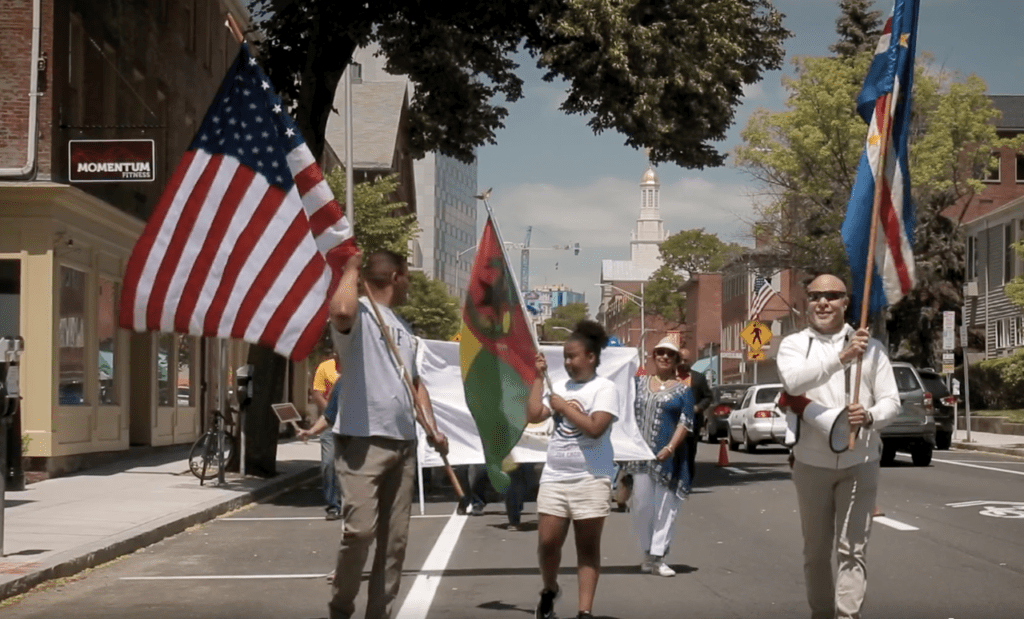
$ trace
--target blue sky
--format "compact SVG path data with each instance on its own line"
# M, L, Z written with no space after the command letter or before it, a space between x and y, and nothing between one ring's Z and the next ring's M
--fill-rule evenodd
M644 153L625 146L623 135L607 132L596 137L586 125L585 117L565 115L556 108L564 95L564 85L543 83L540 72L524 55L520 72L525 82L523 99L510 106L505 128L497 134L498 144L479 149L478 182L481 190L494 187L490 201L505 241L523 242L527 226L533 226L531 246L541 248L580 242L582 250L578 257L567 251L535 251L531 253L530 285L563 284L585 294L593 315L599 298L600 260L629 258L629 238L639 211L639 181L647 166ZM1024 8L1010 0L921 0L917 53L931 52L938 67L965 75L975 73L987 81L990 94L1024 94L1024 47L1018 42L1024 29ZM724 167L699 171L662 163L656 168L661 184L661 213L669 233L701 227L727 241L749 245L755 186L730 160ZM755 109L784 110L783 75L792 74L792 57L829 55L828 46L836 40L835 25L839 3L826 0L775 0L774 5L785 15L784 24L793 35L785 42L786 60L784 70L768 73L761 82L749 87L727 139L719 147L730 154L740 142L739 134ZM875 2L875 8L888 16L893 2ZM519 252L509 255L518 275ZM481 209L478 226L482 227L487 214Z

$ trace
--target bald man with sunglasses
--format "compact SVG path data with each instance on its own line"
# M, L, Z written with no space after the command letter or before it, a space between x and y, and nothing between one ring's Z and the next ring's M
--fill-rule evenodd
M808 328L783 338L776 361L785 391L780 397L779 406L798 418L792 474L798 497L804 543L804 567L808 600L812 619L859 619L866 589L866 552L878 484L881 450L880 429L889 424L899 412L900 400L890 361L880 341L870 338L867 329L855 330L843 320L850 301L844 281L834 275L822 274L811 279L806 288ZM858 360L862 364L857 402L852 401ZM838 573L833 582L832 550L838 555ZM850 450L847 439L852 430L856 435L855 446Z

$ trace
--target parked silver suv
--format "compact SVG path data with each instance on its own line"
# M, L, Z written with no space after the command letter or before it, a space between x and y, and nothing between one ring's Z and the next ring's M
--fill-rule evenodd
M893 463L897 451L906 451L910 453L915 466L928 466L931 462L933 451L936 445L936 426L934 416L933 396L927 389L923 380L915 367L906 362L893 362L892 366L901 402L900 412L892 423L880 431L883 447L881 463L887 465Z

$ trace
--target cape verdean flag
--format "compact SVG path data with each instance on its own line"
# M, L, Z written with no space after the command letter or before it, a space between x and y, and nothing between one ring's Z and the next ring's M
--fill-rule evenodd
M536 375L535 363L536 349L525 313L519 298L515 281L505 258L502 246L492 219L488 218L476 254L466 296L460 344L460 361L466 401L480 435L489 477L496 490L503 493L509 485L509 476L501 470L500 464L520 438L526 425L526 409L529 392Z

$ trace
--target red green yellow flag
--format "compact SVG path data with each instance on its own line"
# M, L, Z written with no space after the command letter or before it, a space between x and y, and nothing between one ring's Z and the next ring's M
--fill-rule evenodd
M489 477L496 490L503 493L509 485L509 476L501 470L501 462L518 442L526 424L526 409L529 392L536 375L535 362L536 346L497 232L489 216L478 246L468 287L464 309L460 345L460 362L466 400L480 435Z

